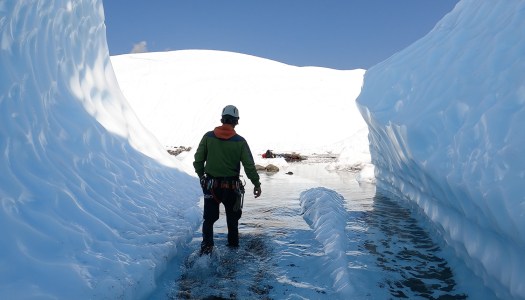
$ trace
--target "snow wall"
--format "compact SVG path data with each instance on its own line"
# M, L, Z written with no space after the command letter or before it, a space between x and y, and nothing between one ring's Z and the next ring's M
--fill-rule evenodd
M188 241L200 220L197 204L201 194L197 180L183 172L181 166L167 155L158 142L140 124L119 90L110 62L106 39L102 2L98 0L71 1L67 0L0 1L0 59L2 68L0 72L0 229L0 299L76 299L80 296L92 299L129 299L145 297L154 287L154 280L165 268L168 260L177 253L177 246Z
M525 157L523 151L525 144L525 48L525 1L494 1L462 0L453 11L443 18L429 34L409 47L367 71L362 91L358 99L358 106L369 127L370 149L379 187L391 190L415 202L437 226L445 240L476 274L503 299L525 299Z

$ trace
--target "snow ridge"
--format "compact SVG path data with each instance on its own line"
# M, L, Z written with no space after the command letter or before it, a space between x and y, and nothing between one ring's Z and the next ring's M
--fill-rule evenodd
M350 282L350 275L348 271L348 263L345 252L345 246L347 242L347 238L345 232L346 222L348 214L343 205L344 198L336 192L326 188L320 187L303 191L300 196L300 201L303 217L306 222L314 231L316 240L320 242L327 257L328 269L333 271L330 274L334 282L333 287L336 292L349 299L355 293L354 288Z

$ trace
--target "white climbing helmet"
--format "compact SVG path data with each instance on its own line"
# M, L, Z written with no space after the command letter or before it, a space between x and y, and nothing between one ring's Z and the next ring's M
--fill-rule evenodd
M239 113L238 109L234 106L232 105L228 105L224 107L222 112L222 116L229 115L235 118L239 118Z

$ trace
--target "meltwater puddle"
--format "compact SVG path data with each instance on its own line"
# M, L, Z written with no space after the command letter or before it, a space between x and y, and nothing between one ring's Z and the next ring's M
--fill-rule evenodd
M355 219L348 224L352 229L347 231L349 239L357 251L350 256L354 256L353 266L354 272L358 278L366 278L368 291L360 290L361 294L374 299L466 299L467 295L463 292L458 290L452 271L446 260L441 257L441 248L434 243L431 237L417 222L411 215L410 210L399 205L395 200L376 194L369 210L355 214Z

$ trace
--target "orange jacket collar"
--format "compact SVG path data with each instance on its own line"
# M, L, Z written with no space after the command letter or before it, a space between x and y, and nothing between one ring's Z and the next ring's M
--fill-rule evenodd
M228 124L224 124L221 126L219 126L214 129L214 134L219 138L224 139L228 139L236 135L236 133L232 125Z

